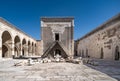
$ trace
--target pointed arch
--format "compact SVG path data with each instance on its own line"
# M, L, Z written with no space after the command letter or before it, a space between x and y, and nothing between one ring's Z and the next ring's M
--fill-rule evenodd
M22 40L22 47L21 52L22 50L22 56L25 56L26 50L27 52L26 48L27 42L25 38Z
M103 59L104 57L104 52L103 48L101 48L100 59Z
M14 39L14 51L15 57L19 57L20 55L21 44L20 41L21 41L19 36L17 34Z
M1 36L2 40L2 57L4 58L8 58L12 57L12 51L11 53L12 45L12 37L10 32L8 31L4 31L2 34L2 38Z

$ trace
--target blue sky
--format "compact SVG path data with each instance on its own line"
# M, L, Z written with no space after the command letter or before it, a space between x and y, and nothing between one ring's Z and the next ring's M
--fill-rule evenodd
M40 36L40 17L45 16L74 16L75 20L74 35L74 39L76 39L80 38L103 23L107 20L114 16L115 15L119 13L120 13L120 0L0 0L0 16L4 18L16 26L20 29L27 33L29 35L38 40L41 39Z

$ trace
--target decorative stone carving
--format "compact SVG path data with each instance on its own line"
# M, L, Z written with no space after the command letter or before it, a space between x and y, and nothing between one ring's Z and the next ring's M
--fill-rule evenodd
M53 26L52 28L51 26L52 32L57 33L63 33L65 29L65 27L59 27L61 26L55 27Z
M62 23L64 22L47 22L49 23L45 23L43 24L42 22L42 27L71 27L71 23L67 22Z
M114 28L107 30L107 33L108 37L116 36L115 35L116 29Z

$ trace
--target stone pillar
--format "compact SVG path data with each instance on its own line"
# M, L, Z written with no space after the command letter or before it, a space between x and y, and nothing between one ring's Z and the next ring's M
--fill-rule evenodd
M22 42L20 45L20 56L22 56Z
M34 54L36 57L35 48L35 44L34 47Z
M31 57L32 55L32 45L30 45L30 48L29 53Z
M2 40L0 36L0 60L2 57Z
M28 56L30 56L30 46L28 44Z
M11 44L12 51L11 49L13 59L15 57L15 53L14 50L15 52L14 45L15 47L14 42L12 39L12 46Z
M32 49L32 55L35 56L35 46L33 44Z
M32 56L32 46L30 44L28 47L28 55L31 56Z

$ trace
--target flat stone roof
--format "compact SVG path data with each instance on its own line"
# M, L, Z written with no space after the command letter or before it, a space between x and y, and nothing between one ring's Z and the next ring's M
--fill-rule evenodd
M74 18L74 17L41 17L41 21L48 22L70 22L75 19Z
M21 30L19 29L15 26L6 20L4 18L0 17L0 22L1 22L10 27L13 29L14 29L20 32L21 33L22 33L27 36L33 39L33 40L37 40L27 34Z

